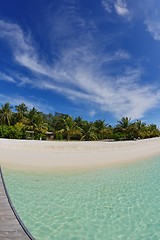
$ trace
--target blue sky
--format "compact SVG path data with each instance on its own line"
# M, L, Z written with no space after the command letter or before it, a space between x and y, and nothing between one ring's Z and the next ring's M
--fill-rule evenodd
M29 107L35 106L41 111L48 113L60 112L67 113L75 117L80 116L88 120L105 119L107 123L113 124L122 117L128 116L134 119L141 119L148 123L160 123L160 62L159 58L160 54L160 2L156 0L55 0L6 0L0 2L0 105L8 101L14 106L24 101Z

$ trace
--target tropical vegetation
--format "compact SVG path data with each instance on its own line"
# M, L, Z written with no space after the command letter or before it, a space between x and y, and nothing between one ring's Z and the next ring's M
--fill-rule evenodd
M52 134L54 140L82 140L80 141L108 140L112 141L113 140L131 140L148 138L160 136L160 131L155 124L147 124L139 120L133 121L128 117L124 117L118 121L116 126L112 126L108 124L103 120L90 121L84 120L80 117L74 118L68 114L58 113L53 113L45 114L39 111L34 107L30 109L23 103L22 103L17 106L13 107L8 102L1 106L0 111L0 138L21 139L25 139L28 132L33 133L34 139L47 139L47 133Z

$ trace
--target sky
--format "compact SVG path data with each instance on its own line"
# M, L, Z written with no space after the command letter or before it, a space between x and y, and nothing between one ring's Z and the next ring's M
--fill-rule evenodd
M69 114L74 117L80 116L85 119L91 121L98 119L103 119L110 124L114 124L123 117L130 117L134 120L140 119L147 123L155 123L160 125L160 1L154 0L53 0L0 0L0 106L9 101L14 106L24 102L30 109L34 106L40 111L47 113L51 113L60 112Z

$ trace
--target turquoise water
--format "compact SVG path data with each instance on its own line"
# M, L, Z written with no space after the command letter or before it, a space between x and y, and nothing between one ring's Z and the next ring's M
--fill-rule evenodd
M4 174L6 183L12 200L20 216L29 230L37 240L115 240L120 239L127 240L147 240L151 239L156 240L160 240L160 157L154 159L140 162L133 164L107 169L93 171L50 173L29 173L4 169Z

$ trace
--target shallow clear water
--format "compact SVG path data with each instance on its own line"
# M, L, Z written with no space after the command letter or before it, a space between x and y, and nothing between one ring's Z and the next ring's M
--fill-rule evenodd
M29 173L4 169L4 174L6 183L12 200L19 214L27 227L37 240L115 240L119 239L128 240L147 240L151 239L156 240L160 239L160 157L154 159L140 162L133 164L103 170L61 173Z

